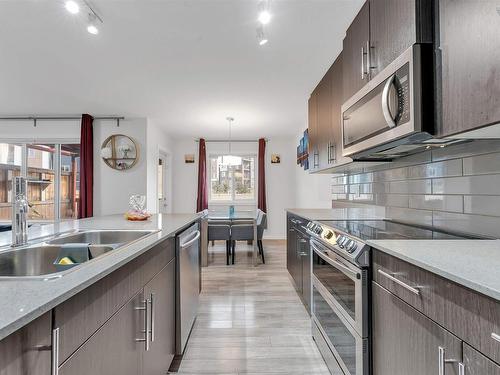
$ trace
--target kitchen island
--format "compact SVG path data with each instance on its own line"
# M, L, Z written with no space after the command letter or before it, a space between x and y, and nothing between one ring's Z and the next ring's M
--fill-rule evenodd
M0 312L0 356L7 369L0 368L0 373L16 374L35 367L38 374L52 373L79 374L81 370L90 373L101 373L106 366L89 371L87 367L78 371L78 366L63 366L63 362L71 356L76 364L81 363L75 355L75 349L83 353L82 360L87 359L84 342L99 341L98 333L104 330L114 315L119 316L129 303L136 304L129 310L144 310L144 316L151 314L153 299L155 286L168 287L169 301L158 300L158 305L170 305L170 318L174 323L175 311L175 236L200 219L198 214L153 215L147 222L128 222L120 215L115 215L70 221L30 228L29 233L30 245L45 241L58 235L90 230L129 230L152 231L148 235L73 268L59 277L0 277L0 297L3 301ZM154 317L151 316L144 340L138 336L137 348L141 341L150 353L149 341L154 341L149 335L153 334ZM1 251L9 251L10 232L0 234ZM143 319L139 317L139 322L131 318L129 322L140 335ZM149 373L134 368L122 373ZM34 347L45 348L35 355L29 353ZM108 354L102 356L113 361L113 350L108 350ZM150 295L151 299L143 307L142 298ZM162 321L157 319L156 324L161 330ZM121 357L126 352L116 352L115 356ZM126 343L122 348L129 350L130 343ZM101 340L100 345L112 344ZM62 341L65 345L59 344L59 333ZM16 357L16 349L22 358ZM134 358L130 352L125 355ZM155 341L162 341L157 336Z

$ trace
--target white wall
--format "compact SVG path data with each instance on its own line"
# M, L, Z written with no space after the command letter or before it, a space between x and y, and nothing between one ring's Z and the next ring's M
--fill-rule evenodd
M115 121L94 121L94 215L98 216L112 214L120 214L125 212L128 208L129 197L134 194L147 195L147 140L146 136L147 122L146 118L133 118L120 121L120 127L117 127ZM101 146L104 140L112 134L123 134L129 136L137 143L139 150L139 159L136 165L130 170L118 171L107 166L102 159L100 155Z
M268 141L266 149L266 182L268 217L268 228L265 234L265 238L286 238L285 208L295 207L295 173L296 147L294 138L273 138ZM190 139L183 139L174 141L174 154L173 163L174 187L173 212L194 212L196 208L198 163L198 143ZM232 152L236 154L258 154L258 145L255 141L250 143L232 143ZM207 143L207 157L211 154L224 153L228 152L228 143ZM270 164L271 153L278 153L281 157L281 164ZM184 154L195 154L195 164L188 164L184 163Z
M167 212L172 212L172 199L173 193L172 156L173 154L171 140L158 125L150 120L148 120L147 129L147 207L149 212L154 213L158 213L158 193L157 168L160 151L167 155L167 163L166 170L167 174L166 179L167 184L166 188L167 196Z
M47 121L37 121L37 125L35 128L32 121L12 121L0 121L0 140L9 140L16 139L34 143L38 142L58 140L65 141L79 141L80 137L80 121L55 120Z
M198 169L198 143L191 139L176 139L173 143L173 180L173 188L172 211L175 213L190 213L196 211L197 183ZM187 164L184 161L184 154L195 154L195 163Z

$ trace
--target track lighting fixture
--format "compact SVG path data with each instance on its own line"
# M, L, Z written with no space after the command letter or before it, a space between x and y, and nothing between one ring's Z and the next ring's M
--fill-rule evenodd
M99 30L96 25L96 17L94 14L90 13L88 14L89 22L87 27L87 31L91 34L96 35L99 33Z
M100 32L98 27L99 23L103 24L103 20L90 4L88 0L67 0L65 3L65 7L67 11L73 14L76 14L80 12L80 6L86 12L88 17L87 28L89 34L96 35Z
M261 25L257 27L257 38L260 46L262 46L268 43L268 39L266 37L264 33L264 29L262 25Z

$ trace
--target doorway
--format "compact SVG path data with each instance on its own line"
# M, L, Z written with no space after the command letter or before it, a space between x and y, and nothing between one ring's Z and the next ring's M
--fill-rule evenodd
M158 207L159 214L168 213L170 208L169 205L168 171L168 154L161 151L159 153L157 168L157 185Z

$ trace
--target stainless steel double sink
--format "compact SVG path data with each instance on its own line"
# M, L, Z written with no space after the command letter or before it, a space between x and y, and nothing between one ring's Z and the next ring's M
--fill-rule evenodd
M66 270L56 262L66 244L89 244L88 248L89 252L89 260L95 259L156 232L157 231L119 230L90 230L86 231L75 232L65 235L52 237L43 242L20 248L10 248L0 252L0 278L37 278L58 277L75 268L84 263L68 266Z

